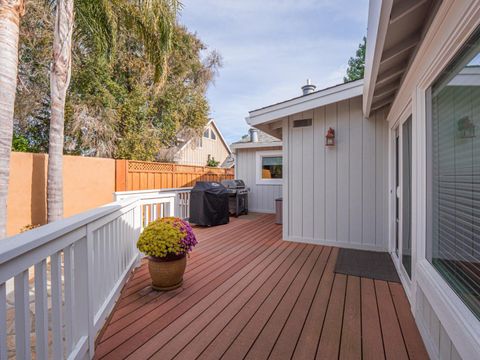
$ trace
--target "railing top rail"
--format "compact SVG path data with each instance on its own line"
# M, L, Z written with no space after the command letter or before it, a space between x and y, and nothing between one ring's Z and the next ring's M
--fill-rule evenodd
M186 192L190 191L193 187L182 187L180 188L174 188L160 189L142 190L122 191L114 192L115 197L116 196L124 196L139 195L150 194L159 193L180 192Z
M4 263L12 259L36 248L43 246L49 242L74 231L94 221L136 204L139 199L135 198L130 198L124 200L115 202L75 215L40 227L29 231L0 240L1 245L0 256L0 264Z

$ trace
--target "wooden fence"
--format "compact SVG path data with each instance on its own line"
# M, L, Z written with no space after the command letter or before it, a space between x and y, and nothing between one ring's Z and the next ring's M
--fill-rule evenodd
M116 160L116 177L115 181L116 185L116 191L130 191L159 189L189 187L194 186L196 181L220 181L226 179L234 179L234 170L230 169L206 167L200 166L180 165L169 163L148 162L129 160Z

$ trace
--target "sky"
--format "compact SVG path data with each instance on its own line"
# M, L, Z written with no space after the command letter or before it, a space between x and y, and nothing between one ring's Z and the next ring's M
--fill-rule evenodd
M211 117L215 120L228 143L236 141L249 130L245 120L249 111L301 95L301 86L305 84L308 77L320 89L343 82L349 58L354 55L367 29L368 0L182 0L183 8L178 20L202 40L210 50L216 50L222 55L223 65L213 85L209 87L207 95L211 109Z

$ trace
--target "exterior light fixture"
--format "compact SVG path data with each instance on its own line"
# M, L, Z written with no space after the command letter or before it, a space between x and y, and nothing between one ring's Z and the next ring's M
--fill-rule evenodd
M326 136L325 137L325 146L335 146L335 131L334 129L330 127L327 132Z

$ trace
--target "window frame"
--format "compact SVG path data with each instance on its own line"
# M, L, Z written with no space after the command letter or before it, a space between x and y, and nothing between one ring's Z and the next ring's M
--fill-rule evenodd
M217 135L215 133L213 129L210 129L210 139L215 141L217 139Z
M414 180L413 185L413 195L416 199L413 210L413 233L417 255L413 277L413 294L409 299L417 313L422 308L422 304L417 304L418 298L416 294L418 290L429 303L437 317L461 356L467 358L478 355L480 348L480 322L426 258L427 230L430 216L427 212L428 192L432 190L427 185L429 154L427 148L430 135L429 123L431 114L430 88L451 61L455 59L462 47L480 24L480 20L476 20L474 26L464 27L455 27L454 31L449 33L448 41L444 43L440 49L429 49L424 57L434 58L437 60L427 63L417 81L412 86L411 92L413 112L413 159L414 167L412 176ZM470 11L468 17L479 19L480 5L476 11ZM422 326L423 317L418 328L425 337L431 337ZM414 70L426 62L422 59L419 66L417 63ZM393 112L397 113L401 110L397 105ZM466 18L462 17L462 22L467 23ZM427 343L427 348L433 349ZM438 23L437 30L442 23Z
M282 150L271 150L267 151L256 151L256 185L282 185L284 177L283 171L284 165L283 154ZM266 179L262 178L262 159L265 157L282 157L282 179Z
M439 239L434 239L433 230L433 215L434 211L433 196L433 183L434 179L433 170L434 161L433 156L434 151L433 146L433 122L434 118L433 113L433 87L439 80L446 81L443 79L447 74L451 81L455 77L465 68L466 63L458 67L458 62L462 63L462 57L466 55L464 48L466 41L453 55L447 64L441 68L441 69L431 81L429 85L425 90L425 103L426 107L425 116L426 120L425 124L426 136L426 171L425 175L426 185L426 225L423 260L427 262L433 271L435 271L437 276L442 279L442 286L447 286L450 291L455 294L456 302L461 301L463 309L467 311L480 322L479 315L472 310L457 292L454 287L455 285L448 281L447 276L443 273L433 263L433 251L434 241ZM477 34L476 37L480 32L480 27L471 34ZM452 68L459 71L454 74L450 73ZM432 260L428 259L432 255ZM446 70L450 72L445 74ZM480 41L478 37L476 41Z

